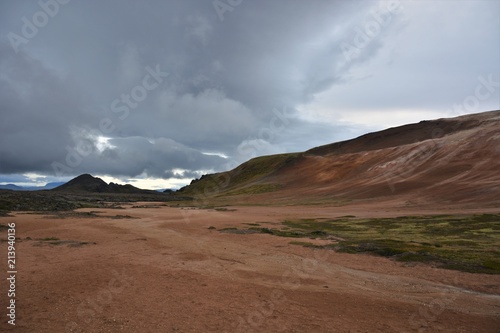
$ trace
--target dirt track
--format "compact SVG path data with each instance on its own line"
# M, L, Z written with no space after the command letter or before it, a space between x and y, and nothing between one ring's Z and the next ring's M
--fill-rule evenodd
M155 208L130 208L125 210L98 210L103 217L83 218L47 219L39 215L18 214L13 218L1 218L0 223L16 222L18 270L17 281L17 324L15 328L6 324L4 313L0 330L19 332L497 332L500 325L500 277L444 270L422 265L407 265L375 256L342 254L326 250L315 250L289 244L290 239L263 234L237 235L207 229L241 226L246 222L272 226L286 218L333 217L351 214L358 216L398 216L402 211L377 209L373 207L234 207L237 211L191 210L165 207ZM36 239L51 238L92 243L73 247L79 243L51 245ZM0 305L5 312L7 283L2 279ZM112 219L106 216L129 215L135 219ZM6 242L1 242L1 254L6 255ZM2 259L1 271L6 272L6 260ZM414 213L437 213L404 211L407 215Z

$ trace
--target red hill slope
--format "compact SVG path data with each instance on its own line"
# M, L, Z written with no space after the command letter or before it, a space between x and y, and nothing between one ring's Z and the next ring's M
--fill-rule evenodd
M314 148L303 153L275 155L253 159L228 172L205 176L183 189L181 193L218 200L229 199L233 202L292 203L340 203L355 200L402 200L410 205L423 205L432 204L500 207L500 110L471 115L428 121L392 128L364 135L354 139Z

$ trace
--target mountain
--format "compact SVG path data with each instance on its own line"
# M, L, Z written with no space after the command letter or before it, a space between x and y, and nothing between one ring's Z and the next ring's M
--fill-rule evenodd
M177 192L184 194L217 201L229 200L233 203L279 203L283 204L310 203L340 204L356 200L374 201L397 200L408 205L421 204L476 205L500 207L500 110L451 118L432 120L401 126L363 135L357 138L313 148L305 152L258 157L244 163L230 171L203 176Z
M18 191L27 190L23 187L12 184L6 184L4 185L0 185L0 189L13 190Z
M93 176L89 174L83 174L54 189L54 190L59 191L85 192L107 192L108 184L101 179Z
M123 185L112 183L107 184L105 181L100 178L91 176L90 174L83 174L52 190L54 191L77 192L104 193L125 193L136 194L157 193L156 191L144 190L135 187L129 184Z
M29 191L48 190L53 189L65 183L63 182L52 182L42 186L20 186L12 184L0 185L0 189L14 190L17 191Z

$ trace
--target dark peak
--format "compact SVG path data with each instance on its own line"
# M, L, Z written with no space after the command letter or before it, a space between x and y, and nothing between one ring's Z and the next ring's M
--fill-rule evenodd
M89 174L83 174L60 186L55 189L57 191L76 192L119 193L148 193L157 192L153 191L143 190L135 187L129 184L123 185L117 184L112 182L108 184L103 180L101 178L95 177Z
M106 192L108 184L100 178L94 177L89 174L83 174L56 188L56 190L72 191L76 191L81 192L79 191L92 192Z
M95 177L90 174L83 174L81 175L76 177L71 181L97 181L106 183L101 179L102 178Z
M85 178L96 178L98 177L94 177L90 174L84 174L80 175L76 177L75 178L75 179L82 178L82 179Z

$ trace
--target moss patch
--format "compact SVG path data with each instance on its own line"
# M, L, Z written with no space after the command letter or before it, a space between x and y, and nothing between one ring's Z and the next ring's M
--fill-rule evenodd
M480 215L458 215L402 216L394 218L371 218L365 219L345 216L334 219L327 218L288 220L282 222L281 228L271 228L251 227L247 229L227 228L233 233L263 233L283 237L302 239L306 238L332 240L337 241L327 245L314 245L309 242L295 241L289 243L313 248L332 249L339 252L350 253L364 253L382 256L403 262L419 262L432 264L444 268L476 273L500 274L500 214L482 214Z
M330 235L345 239L332 247L337 251L351 253L369 253L392 258L399 261L433 263L440 267L478 273L500 274L500 214L482 214L480 215L462 215L404 216L393 218L359 219L348 217L343 217L335 219L305 219L284 221L283 225L297 232L311 233L320 230L324 232L323 237Z

